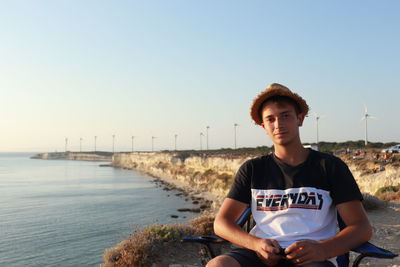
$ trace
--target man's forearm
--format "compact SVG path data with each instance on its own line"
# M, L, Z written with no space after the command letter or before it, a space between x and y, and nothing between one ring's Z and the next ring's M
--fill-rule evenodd
M324 247L327 254L327 258L330 258L346 253L352 249L353 249L365 242L366 242L371 238L372 234L372 230L370 225L367 220L360 225L356 225L348 226L345 228L335 236L329 239L324 240L320 242Z
M254 246L255 244L259 239L259 238L249 234L241 228L235 223L233 223L227 220L221 219L215 221L214 226L214 230L217 235L229 241L234 244L245 248L254 250Z

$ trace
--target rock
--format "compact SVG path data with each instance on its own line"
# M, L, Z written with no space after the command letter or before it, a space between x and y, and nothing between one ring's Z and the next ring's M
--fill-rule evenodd
M199 213L200 211L200 209L198 208L182 208L177 210L180 212L192 212Z

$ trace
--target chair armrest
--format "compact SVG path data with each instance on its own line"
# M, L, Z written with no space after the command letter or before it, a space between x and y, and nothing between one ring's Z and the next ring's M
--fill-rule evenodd
M224 239L216 235L212 235L208 236L192 237L185 237L181 239L185 242L193 242L205 244L214 243L220 243L229 242Z
M200 243L200 244L204 245L205 251L202 253L200 250L200 257L202 258L202 262L204 260L203 256L204 257L206 258L205 262L217 256L217 251L210 245L213 244L220 244L229 242L216 235L212 235L210 236L190 237L185 237L181 239L184 242Z
M352 251L365 255L369 257L382 258L393 258L397 256L399 256L398 255L392 252L382 248L376 246L368 242L367 242L354 249L352 249Z
M248 206L245 210L237 220L236 223L238 225L241 227L243 227L245 223L249 220L251 213L251 208L249 207Z
M363 259L367 257L382 258L390 259L395 257L399 255L392 252L382 248L376 246L368 242L367 242L352 250L353 251L360 254L354 261L352 266L354 267L358 267L360 263Z

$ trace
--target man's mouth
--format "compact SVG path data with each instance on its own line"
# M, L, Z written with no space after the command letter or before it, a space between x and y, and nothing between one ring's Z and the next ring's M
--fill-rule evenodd
M280 137L286 134L286 132L277 132L279 133L275 133L274 136L279 137Z

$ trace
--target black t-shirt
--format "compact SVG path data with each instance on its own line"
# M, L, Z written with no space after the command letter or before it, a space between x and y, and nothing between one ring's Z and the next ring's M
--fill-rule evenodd
M279 160L273 153L256 158L247 161L241 166L236 175L235 180L227 197L249 204L251 203L251 189L282 189L306 187L312 187L329 191L335 205L352 200L362 200L362 195L355 180L348 167L343 161L336 157L326 153L310 150L309 156L302 164L295 166L291 166Z
M276 239L284 248L294 242L303 239L322 240L333 236L337 233L336 205L353 200L362 200L362 195L353 177L346 164L338 158L328 154L311 150L305 162L297 166L287 165L271 154L246 161L237 172L235 180L227 197L250 205L256 225L251 233L258 237Z

